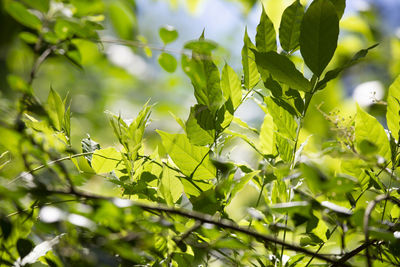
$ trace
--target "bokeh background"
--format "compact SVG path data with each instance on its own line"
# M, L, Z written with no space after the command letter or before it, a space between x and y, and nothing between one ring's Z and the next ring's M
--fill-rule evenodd
M189 52L182 49L187 41L197 39L204 29L206 38L216 42L219 46L214 52L214 57L221 70L225 61L241 75L241 51L245 27L253 41L263 4L277 29L281 13L293 1L281 0L125 0L108 1L104 0L82 1L75 0L68 4L61 1L52 1L52 7L68 14L74 12L73 5L90 5L93 9L106 14L103 21L104 30L99 31L100 38L105 42L97 44L86 40L78 40L75 44L80 52L82 69L61 57L51 57L41 66L33 85L34 92L41 101L45 101L51 87L63 97L68 94L72 102L72 145L79 149L81 140L89 135L104 147L117 144L105 112L110 111L120 115L125 119L132 119L148 99L154 104L150 125L145 135L148 152L157 147L158 137L154 129L176 132L183 131L175 121L171 113L185 120L191 107L195 102L192 86L180 67L172 74L162 69L156 59L162 51L172 54L180 62L181 55ZM330 83L326 89L314 97L305 122L305 130L301 132L300 142L311 137L304 151L310 155L319 148L315 145L332 138L338 131L333 127L332 120L339 119L351 120L355 110L355 102L377 117L384 125L385 99L389 85L400 72L400 1L396 0L349 0L341 24L341 34L338 48L328 70L345 63L359 50L380 43L361 63L345 71L339 80ZM30 46L21 41L18 34L24 29L6 13L2 2L0 13L0 106L2 116L12 116L16 107L16 94L7 82L8 75L14 74L28 78L34 61L34 55ZM259 128L264 115L255 102L250 99L240 107L236 115L253 127ZM228 155L237 162L244 161L251 165L255 156L246 146L238 141ZM159 29L167 24L173 27L180 33L178 39L165 47L159 36ZM247 196L253 195L250 186L241 193ZM253 201L251 197L243 197L240 201ZM9 168L10 177L15 176ZM262 90L263 85L259 83L258 88ZM121 39L130 41L122 44ZM233 203L233 211L235 206L244 206Z

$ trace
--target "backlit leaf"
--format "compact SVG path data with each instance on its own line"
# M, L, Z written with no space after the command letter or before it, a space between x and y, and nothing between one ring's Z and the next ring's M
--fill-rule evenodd
M241 83L239 78L233 69L227 64L226 63L222 71L221 78L221 86L225 99L231 99L234 108L237 108L240 104L242 97L241 87Z
M355 136L357 148L361 150L363 142L367 141L371 143L376 145L377 149L376 154L377 154L384 158L388 161L391 159L391 152L388 137L383 127L377 120L377 119L370 115L364 111L357 105L357 113L355 121Z
M122 158L121 153L116 150L115 148L111 147L108 148L96 150L93 154L91 162L92 167L95 172L99 174L106 173L110 172L117 168L121 163L122 165Z
M171 55L167 53L161 53L158 58L158 62L162 68L166 71L170 73L172 73L176 70L177 66L177 61L174 56Z
M400 140L400 76L398 76L394 82L393 82L389 88L387 100L387 107L386 118L389 130L390 130L392 135L396 140Z
M183 134L171 134L158 130L157 131L162 139L162 143L168 154L183 173L188 177L192 176L193 179L197 179L202 180L215 178L216 174L216 168L211 162L209 158L209 148L192 145L187 137Z
M6 11L16 20L20 23L30 28L38 30L42 27L42 23L40 19L32 13L22 4L18 2L14 1L10 1L6 2L5 7Z
M261 16L260 21L257 27L256 42L256 46L258 51L260 52L277 51L276 34L272 21L269 18L265 12L264 8L263 7Z
M167 25L165 26L160 28L159 31L159 35L164 44L168 44L174 41L178 38L178 33L175 28L169 25Z
M252 53L252 49L255 50L256 48L252 42L251 41L247 33L247 27L245 30L244 41L244 43L241 54L242 56L243 76L243 80L245 88L249 90L253 89L254 86L259 82L260 78L260 74L258 73L257 66L255 60L255 56L253 52Z

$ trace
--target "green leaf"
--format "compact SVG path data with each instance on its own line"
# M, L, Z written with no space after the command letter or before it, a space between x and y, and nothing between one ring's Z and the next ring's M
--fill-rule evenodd
M65 112L65 108L62 100L59 94L51 88L49 94L47 102L48 106L48 110L49 116L53 123L53 124L57 130L61 130L64 124L64 120L65 118L64 114Z
M316 90L320 90L324 88L328 82L334 79L344 70L352 66L358 62L358 61L366 56L371 49L375 48L379 44L374 44L376 45L371 46L366 49L363 49L357 52L352 58L352 59L343 66L329 71L324 76L323 80L319 81L316 87Z
M339 215L346 216L350 216L354 213L351 210L345 207L343 207L328 201L322 201L321 204L321 206L330 210L338 214Z
M161 53L158 58L158 62L162 68L166 71L170 73L172 73L176 70L177 66L177 61L174 56L171 55L167 53Z
M187 134L187 136L192 144L202 146L211 144L214 142L215 134L215 117L211 113L207 106L201 105L196 105L190 109L190 114L185 127Z
M256 170L256 171L251 172L244 175L235 183L230 194L230 200L233 199L236 194L241 191L250 180L255 176L259 174L260 170Z
M213 114L222 106L223 102L223 98L220 81L220 76L219 71L217 67L214 62L210 59L202 58L204 59L199 59L195 57L191 59L184 55L182 57L182 67L185 72L190 78L195 91L194 93L197 100L199 104L206 105Z
M388 128L390 131L393 137L398 141L400 140L400 76L398 76L394 82L393 82L389 88L388 92L387 103L387 108L386 117Z
M126 4L122 1L113 1L108 5L108 10L111 23L115 31L120 38L128 40L132 40L134 36L134 32L137 24L135 16L132 9Z
M25 26L33 29L40 30L42 26L42 23L40 19L32 13L22 4L18 2L14 1L8 1L5 6L5 10L16 20L20 23Z
M357 113L355 121L355 135L356 145L359 151L363 148L361 146L365 140L373 144L378 148L376 153L388 161L390 161L391 157L391 152L388 137L382 125L375 118L364 111L357 105Z
M301 24L304 13L304 8L301 4L299 0L296 0L293 4L286 8L282 16L281 22L279 30L279 35L280 43L282 47L285 51L290 52L298 48L299 45L300 31Z
M299 212L306 213L310 205L308 202L304 201L292 201L294 202L279 203L271 205L270 209L271 208L274 211L281 213L287 213L285 212L292 213Z
M339 19L342 18L343 15L346 7L346 0L330 0L330 1L335 7L337 14L337 15Z
M259 82L260 78L260 74L259 74L257 69L257 65L255 61L255 56L251 49L256 50L256 48L252 42L251 41L247 33L247 28L246 26L244 38L244 43L241 54L242 56L243 76L244 84L245 88L249 90L253 89L255 85Z
M182 195L183 191L183 186L179 178L175 175L179 174L172 170L167 167L164 167L162 172L161 181L159 189L165 200L168 205L174 205L179 199Z
M14 90L31 95L33 94L33 92L32 88L24 79L19 76L11 74L10 73L7 77L7 81L10 87Z
M165 45L170 43L174 41L178 38L178 33L175 28L169 25L168 25L161 27L159 30L159 35L161 39Z
M308 8L305 14L301 25L300 42L300 50L306 64L314 74L319 78L333 56L336 49L339 32L339 20L334 5L328 0L315 0Z
M260 53L254 50L253 51L256 57L256 62L260 72L265 71L269 72L273 77L274 79L287 85L291 88L302 91L309 92L311 88L310 82L303 76L301 72L297 70L293 62L288 58L273 51L270 51L266 53Z
M38 10L44 13L45 13L49 10L50 2L49 0L22 0L22 2L23 2L30 7Z
M218 47L218 45L214 42L210 40L205 39L201 39L199 40L193 40L186 43L185 42L184 48L187 49L192 50L197 53L201 54L205 54L205 56L210 53Z
M286 138L290 140L295 140L296 136L297 124L293 116L287 111L282 107L278 106L271 98L272 97L267 97L263 99L267 106L268 112L272 117L276 128L276 131L281 135Z
M258 51L261 52L276 51L277 49L276 37L276 33L272 22L267 15L263 7L261 16L260 21L257 27L256 40L256 46Z
M171 134L158 130L157 131L162 139L162 143L168 154L179 168L186 176L199 180L212 179L216 177L216 168L212 163L209 158L209 148L196 146L190 143L188 138L183 134Z
M275 147L274 128L274 122L272 117L270 114L266 114L264 118L263 122L261 126L259 138L260 138L260 151L264 154L269 155L273 155L276 151Z
M235 109L240 105L242 97L241 87L241 83L239 78L238 76L232 68L227 64L226 63L222 71L221 78L221 86L223 93L224 96L226 100L231 99L234 109Z
M28 32L22 32L19 34L19 38L25 42L29 44L33 44L37 43L38 39L39 40L38 36L32 33Z
M115 148L111 147L108 148L96 150L93 154L91 163L92 165L93 170L98 174L107 173L112 171L117 168L118 165L122 164L122 158L121 153L116 150Z

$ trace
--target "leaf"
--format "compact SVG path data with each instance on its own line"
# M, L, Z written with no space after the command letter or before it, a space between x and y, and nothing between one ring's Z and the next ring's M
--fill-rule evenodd
M89 135L88 138L82 139L81 144L82 148L82 152L84 153L93 152L100 149L100 145L96 142L91 139ZM91 154L83 156L88 160L88 161L91 166L92 155L93 154Z
M266 71L270 73L274 79L287 85L291 88L302 91L309 92L311 89L310 82L303 76L301 72L297 70L293 62L288 58L273 51L270 51L266 53L260 53L254 50L253 49L253 53L255 54L257 66L260 71Z
M269 155L273 155L276 150L275 148L274 129L274 122L272 117L270 114L266 114L264 118L263 122L261 126L259 138L260 138L260 151L264 154Z
M21 77L16 75L10 74L8 75L7 76L7 81L10 87L14 90L31 95L33 94L33 92L32 87Z
M268 113L272 116L274 124L275 124L276 130L278 132L282 135L290 140L295 140L297 127L297 124L292 115L287 111L283 108L277 105L271 98L272 97L267 97L263 99L267 106Z
M273 23L272 22L267 15L263 7L261 16L260 21L257 27L256 40L256 46L258 51L261 52L276 51L277 49L276 39L276 35Z
M290 52L294 50L299 47L300 29L302 20L304 13L304 8L301 4L299 0L296 0L293 4L286 8L282 16L281 22L279 30L279 35L280 43L282 47L285 51Z
M34 246L33 242L31 240L27 239L19 238L16 245L18 252L21 258L23 258L31 252Z
M5 10L16 20L20 23L25 26L33 29L40 30L42 26L42 23L40 19L28 10L25 6L18 2L14 1L7 1L5 5Z
M329 81L334 79L344 70L352 66L357 63L357 61L365 57L371 49L375 48L379 44L374 44L376 45L371 46L366 49L363 49L357 52L352 58L352 59L343 66L329 71L327 72L322 80L318 82L317 87L316 85L316 90L320 90L324 88Z
M179 199L182 195L183 191L183 186L179 178L176 177L176 172L172 170L167 167L164 167L163 170L159 189L165 200L168 205L174 205Z
M169 25L168 25L161 27L159 30L159 35L161 39L165 45L170 43L174 41L178 38L178 33L175 28Z
M321 202L321 206L322 206L338 214L338 215L351 216L353 213L350 209L343 207L328 201L323 201Z
M166 71L170 73L172 73L176 70L177 66L177 61L174 56L171 55L167 53L161 53L158 58L158 62L162 68Z
M208 54L210 53L218 47L218 45L213 41L205 39L201 39L199 40L193 40L186 43L185 42L184 48L187 49L195 51L196 53L203 54Z
M45 256L54 246L58 244L62 236L66 235L65 234L61 234L48 241L45 241L39 244L33 248L33 250L20 261L20 259L15 262L14 265L17 266L24 266L26 265L33 264L38 261L41 257Z
M255 176L259 174L260 170L256 170L249 173L247 173L241 177L237 183L235 183L230 194L231 194L230 199L231 200L237 193L241 191L250 180Z
M303 18L300 35L300 52L306 64L314 74L319 78L333 56L336 49L339 32L339 21L334 5L328 0L315 0L308 8Z
M254 89L255 84L256 86L260 79L260 74L259 74L257 69L257 65L255 61L255 56L251 49L256 50L256 48L249 38L247 31L247 27L246 26L244 37L244 43L241 54L242 56L243 76L244 87L248 90Z
M195 91L195 96L199 104L206 105L213 114L222 106L223 102L223 98L220 81L220 76L219 71L217 67L214 62L210 59L201 59L195 58L189 59L185 54L182 58L182 67L185 72L190 78Z
M48 112L53 124L57 130L61 130L64 123L65 115L64 117L65 109L65 108L62 100L59 94L51 88L49 94L47 102L48 106Z
M287 213L285 212L292 213L299 212L306 213L310 205L308 202L304 201L292 201L294 202L279 203L271 205L270 209L271 208L274 211L281 213Z
M382 125L375 118L364 111L357 105L357 114L355 120L355 137L356 145L359 151L361 150L361 145L365 140L376 145L377 149L376 153L382 157L387 161L390 161L391 157L391 152L388 137Z
M224 96L226 100L230 99L232 100L233 108L236 109L240 104L242 99L241 84L240 80L238 76L232 68L227 64L226 63L222 71L221 78L221 86L223 93Z
M215 134L215 120L213 115L207 107L203 105L196 105L190 109L190 114L185 127L187 134L188 138L192 144L202 146L211 144L214 142Z
M23 2L27 5L44 13L46 13L48 10L50 5L49 0L22 0L22 2Z
M130 6L123 1L111 1L108 7L109 17L112 25L115 31L120 38L128 40L132 40L134 36L134 32L137 25L136 19L132 9L131 10Z
M190 143L188 138L183 134L171 134L158 130L157 131L162 139L162 143L168 154L181 171L187 176L194 179L203 180L208 179L212 179L216 177L216 168L211 162L209 158L209 148L203 147L195 146Z
M330 0L330 1L335 7L337 14L337 15L339 19L342 18L343 15L346 7L346 0Z
M37 43L38 39L39 40L38 36L32 33L28 32L22 32L19 34L19 38L25 42L29 44L33 44Z
M387 108L386 117L388 128L390 131L393 137L398 141L400 140L400 76L398 76L394 82L393 82L389 88L388 92L387 103Z
M107 173L112 171L117 168L118 164L122 164L122 158L121 153L116 150L115 148L111 147L107 148L101 149L96 150L93 154L91 163L92 165L93 170L98 174Z

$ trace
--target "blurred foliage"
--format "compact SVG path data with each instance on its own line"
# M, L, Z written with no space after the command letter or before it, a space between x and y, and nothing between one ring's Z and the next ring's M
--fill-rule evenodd
M257 28L248 30L243 24L242 62L228 62L226 51L203 32L197 40L187 40L178 51L175 45L181 36L178 30L168 25L152 30L158 37L158 46L140 30L138 18L139 4L133 0L63 0L2 0L0 8L0 95L0 263L5 266L268 266L400 266L400 193L399 189L400 87L400 42L398 37L385 34L387 30L373 5L366 9L345 13L346 0L285 1L228 1L239 5L244 15L259 10L261 14ZM359 105L349 99L349 89L373 80L377 93L362 101L353 94ZM172 7L187 6L193 13L203 1L171 1L165 1Z

